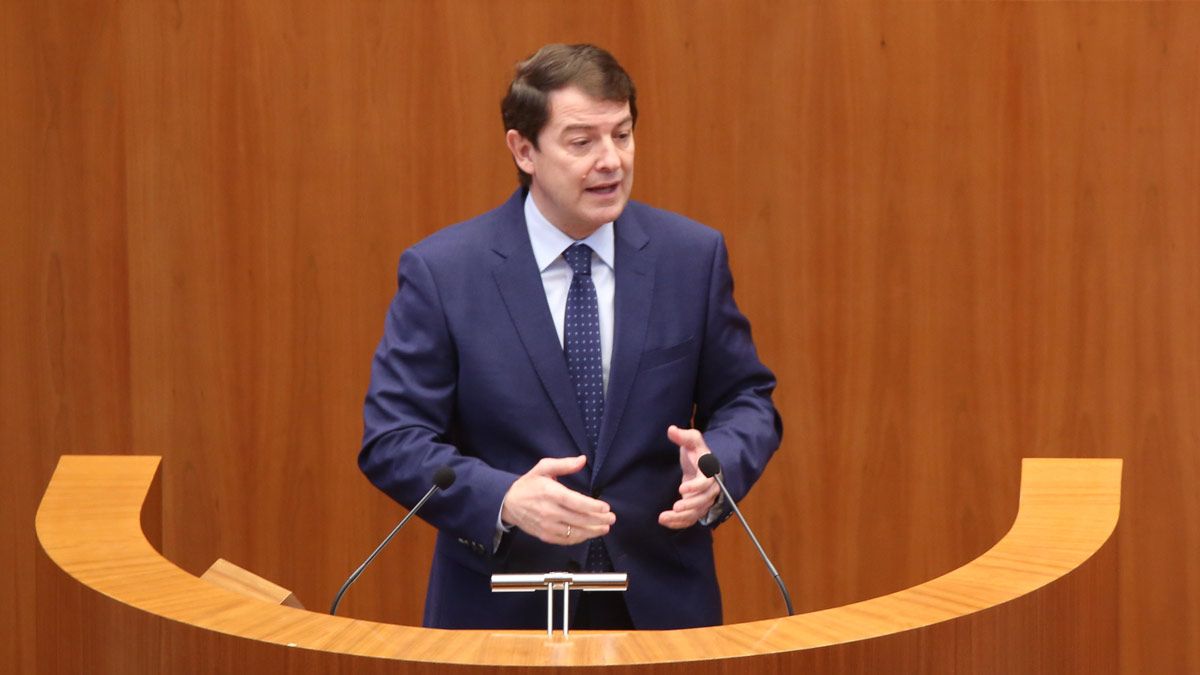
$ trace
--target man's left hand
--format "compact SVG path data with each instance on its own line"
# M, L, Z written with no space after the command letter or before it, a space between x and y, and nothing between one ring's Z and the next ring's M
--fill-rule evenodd
M658 521L662 526L674 529L682 529L690 527L695 524L708 513L715 503L720 493L720 489L715 480L704 476L698 469L698 461L701 456L710 452L700 431L693 429L682 429L673 425L667 429L668 438L680 447L680 461L683 475L679 491L681 498L675 502L671 510L660 513Z

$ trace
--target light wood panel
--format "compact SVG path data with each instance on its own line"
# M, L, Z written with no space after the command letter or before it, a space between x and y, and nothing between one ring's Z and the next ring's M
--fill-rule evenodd
M303 604L288 590L222 558L218 558L200 577L203 580L228 590L257 599L300 609L304 609Z
M739 299L781 384L777 399L787 427L783 449L745 506L804 611L835 606L894 591L960 566L1000 537L1018 483L1005 469L1022 454L1127 457L1127 509L1120 536L1120 666L1127 672L1200 671L1200 492L1200 137L1200 6L1189 3L1045 3L1015 4L715 2L295 2L11 2L0 15L0 285L0 436L13 483L0 497L7 584L0 584L1 669L33 672L37 637L53 636L59 616L38 625L32 512L60 454L157 452L170 458L164 481L167 555L193 574L223 555L320 603L401 514L356 473L359 407L400 250L425 234L497 203L513 185L496 110L511 63L547 40L591 40L611 48L633 73L641 91L636 197L713 224L729 236ZM397 623L418 622L432 532L416 527L344 605L352 616ZM769 577L733 575L757 565L752 547L733 529L721 528L717 547L730 622L766 618L781 611Z
M219 588L181 570L158 553L142 533L142 520L154 519L161 505L144 501L159 477L160 457L63 456L36 514L38 539L49 557L61 570L87 588L164 620L162 630L169 631L171 622L311 653L314 665L326 653L398 659L411 670L443 668L447 665L507 667L644 666L655 664L698 672L718 672L737 660L741 668L760 657L790 667L809 665L817 658L805 651L843 651L844 664L857 671L945 672L954 663L982 673L1015 664L1020 672L1032 672L1060 662L1111 668L1112 659L1077 658L1080 645L1071 643L1072 627L1087 626L1074 634L1090 643L1113 637L1112 613L1082 622L1065 614L1051 618L1029 612L1024 630L997 630L990 648L976 649L969 639L947 641L943 654L963 653L945 661L926 657L895 659L890 648L868 657L856 652L858 646L887 636L897 643L921 644L919 629L937 624L965 622L980 612L988 616L973 623L1002 627L990 610L1061 581L1093 556L1112 535L1120 511L1121 459L1027 459L1023 462L1019 510L1008 534L985 554L950 573L897 593L836 608L779 619L698 629L666 631L582 631L568 640L547 638L539 631L447 631L376 623L314 613ZM1076 596L1074 609L1083 614L1114 605L1115 587L1101 583ZM1038 629L1059 639L999 660L995 655L1017 650L1033 622L1043 622ZM114 652L117 656L155 650L153 644L131 633ZM193 653L163 654L163 671L192 662ZM78 635L62 635L63 648L74 653ZM83 633L104 631L90 624L97 617L83 616ZM1101 565L1116 570L1111 556ZM80 649L83 664L91 656ZM277 663L287 657L276 651Z

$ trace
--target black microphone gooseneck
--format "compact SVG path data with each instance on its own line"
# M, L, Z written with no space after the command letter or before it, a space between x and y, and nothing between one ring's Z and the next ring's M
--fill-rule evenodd
M751 529L725 485L720 474L721 470L720 462L713 454L709 453L701 456L698 461L698 467L705 476L715 479L722 493L751 539L772 575L783 596L789 616L794 615L792 603L790 596L779 574Z
M353 573L348 577L339 590L332 603L330 614L335 615L340 601L347 590L353 584L366 568L416 512L438 491L447 489L456 481L456 475L452 468L445 466L436 471L433 478L433 485L429 490L403 518L398 524Z

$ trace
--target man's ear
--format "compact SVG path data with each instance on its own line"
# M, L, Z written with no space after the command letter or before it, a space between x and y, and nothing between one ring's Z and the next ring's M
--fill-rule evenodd
M534 175L534 163L532 159L532 154L535 150L532 142L514 129L511 129L506 132L505 140L508 147L513 156L515 162L519 169L530 175Z

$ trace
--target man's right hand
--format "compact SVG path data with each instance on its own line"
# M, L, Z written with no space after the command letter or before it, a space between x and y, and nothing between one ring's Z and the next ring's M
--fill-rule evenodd
M514 526L547 543L561 545L571 545L607 534L616 519L608 504L566 488L557 481L558 477L575 473L583 469L586 463L585 455L570 458L543 458L529 471L512 484L504 499L500 517L504 524Z

